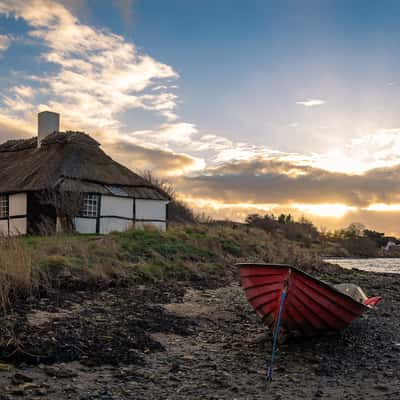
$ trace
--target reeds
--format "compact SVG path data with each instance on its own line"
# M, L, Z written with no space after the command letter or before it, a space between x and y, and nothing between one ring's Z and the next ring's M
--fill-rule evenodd
M29 296L37 284L37 280L33 273L32 262L30 254L26 249L23 243L16 238L10 237L0 236L0 310L4 312L8 309L14 299L20 296Z

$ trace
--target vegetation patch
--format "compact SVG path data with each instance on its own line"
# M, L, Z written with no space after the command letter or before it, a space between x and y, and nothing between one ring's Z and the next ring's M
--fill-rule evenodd
M2 276L0 292L0 306L5 310L16 298L60 288L65 289L105 288L111 285L125 285L130 282L163 281L177 282L206 287L216 287L236 278L235 263L245 261L291 263L305 269L316 269L321 262L316 253L278 235L274 235L260 228L239 224L207 224L173 225L164 233L154 229L132 230L103 236L89 235L65 235L42 237L1 238L0 243L0 272Z

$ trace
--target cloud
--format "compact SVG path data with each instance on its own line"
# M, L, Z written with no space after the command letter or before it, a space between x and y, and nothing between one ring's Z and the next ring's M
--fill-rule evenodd
M168 124L164 124L155 130L149 130L135 131L130 134L132 140L138 143L152 143L161 146L168 147L172 144L178 144L182 146L189 146L192 144L195 137L198 133L198 131L195 125L190 123L180 122L181 123Z
M367 170L375 168L391 167L400 163L400 128L393 128L389 129L381 129L376 132L351 139L348 144L340 148L332 149L328 152L323 154L314 154L312 164L320 168L332 171L354 173L360 174Z
M11 41L9 36L7 35L0 35L0 52L7 50L9 46Z
M195 124L186 122L163 123L159 128L152 130L142 130L129 133L130 140L138 144L146 145L149 143L163 148L172 149L179 148L180 151L195 153L202 153L207 152L210 159L212 159L212 154L220 154L224 151L235 148L235 144L231 141L221 136L202 132L198 128Z
M114 158L137 172L150 171L155 175L161 177L168 177L186 174L194 170L198 170L204 168L204 161L200 159L187 155L155 148L151 148L137 145L126 141L118 141L118 142L107 144L104 149L110 152Z
M48 101L43 103L40 107L62 112L64 120L72 124L80 124L81 128L88 129L101 126L119 126L118 114L129 109L138 108L157 112L169 120L175 119L176 96L166 89L148 96L143 92L163 81L177 78L178 76L171 66L162 63L145 54L139 52L134 44L126 42L123 37L102 29L97 29L81 23L68 9L58 2L49 0L6 0L0 3L0 13L24 19L31 28L29 35L48 47L41 55L41 59L58 67L57 72L33 77L38 85L49 90Z
M296 104L305 106L306 107L310 107L319 106L325 104L325 101L321 99L306 99L308 100L297 101Z
M10 116L2 113L0 113L0 144L4 141L12 139L16 139L30 137L34 136L36 133L32 127L35 125L31 124L21 124L21 121Z
M32 111L34 107L35 106L19 96L16 96L15 98L7 96L3 96L3 102L11 111L12 109L14 113L21 113L26 115L27 111Z
M22 86L17 86L13 88L13 90L18 96L26 98L30 98L34 96L34 91L32 87L28 86L20 85Z
M193 197L215 200L230 203L279 204L283 206L292 206L298 204L314 205L319 204L340 204L363 208L376 203L400 203L400 193L398 189L398 183L400 179L400 166L374 169L360 175L353 175L331 172L310 166L287 162L277 159L264 159L260 157L250 160L243 160L226 163L216 167L208 168L199 175L184 178L180 184L180 189Z

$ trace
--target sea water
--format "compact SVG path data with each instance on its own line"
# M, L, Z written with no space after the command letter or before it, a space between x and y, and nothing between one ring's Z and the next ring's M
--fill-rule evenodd
M369 271L373 272L392 273L400 273L400 258L372 258L366 259L334 258L330 258L325 260L330 263L337 264L344 268L348 269L355 268L361 270Z

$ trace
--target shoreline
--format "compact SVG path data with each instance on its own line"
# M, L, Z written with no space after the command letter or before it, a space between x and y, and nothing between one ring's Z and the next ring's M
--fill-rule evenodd
M400 260L396 258L368 258L370 259L344 258L340 259L336 258L334 259L324 259L324 261L330 264L338 266L340 268L347 270L356 270L368 272L372 272L380 274L400 274Z
M321 256L321 258L328 261L330 260L334 260L338 259L343 260L369 260L373 259L384 260L391 259L396 260L400 260L400 257L392 257L394 256L382 257L377 256L375 257L341 257L325 256Z
M59 292L45 298L15 307L15 314L2 319L2 326L11 327L14 319L14 331L24 352L15 366L8 360L9 371L4 365L6 349L0 345L1 362L0 367L0 393L4 393L2 399L13 400L23 395L29 400L42 396L50 400L78 398L88 400L153 399L279 399L283 398L298 399L318 398L329 399L400 399L400 379L398 372L400 365L400 295L397 288L398 275L344 269L326 264L314 275L333 284L345 281L357 282L370 296L383 295L383 304L338 334L313 338L294 338L279 347L272 384L268 386L265 379L265 361L270 358L271 340L265 340L265 328L248 304L236 282L217 288L184 286L158 283L109 288L103 291ZM34 360L26 355L41 352L43 359Z

